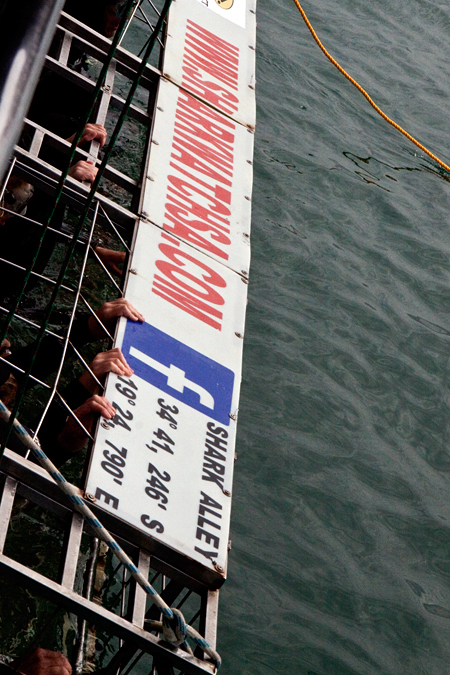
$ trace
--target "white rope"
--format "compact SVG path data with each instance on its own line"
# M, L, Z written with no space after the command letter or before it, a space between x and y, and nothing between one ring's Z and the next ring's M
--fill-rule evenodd
M13 430L25 446L31 450L39 462L48 472L62 491L66 494L73 506L87 521L94 531L97 537L105 541L142 589L147 593L169 623L173 620L180 623L181 612L174 612L142 574L108 531L84 502L73 485L67 482L63 476L38 445L30 436L27 431L15 418L13 424ZM211 658L215 663L217 671L221 664L221 657L197 631L185 623L184 618L182 620L187 635L193 639ZM11 413L0 399L0 416L5 422L9 421Z

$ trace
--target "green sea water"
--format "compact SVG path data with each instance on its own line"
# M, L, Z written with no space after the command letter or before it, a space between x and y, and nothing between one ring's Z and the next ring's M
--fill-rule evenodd
M443 171L384 121L326 59L312 39L294 4L285 0L259 0L257 15L257 122L252 230L252 256L237 444L229 578L221 594L218 647L224 659L223 675L444 675L450 672L450 363L450 183ZM336 0L305 1L304 8L326 47L388 114L448 163L450 158L448 102L450 98L450 6L435 0L384 1Z

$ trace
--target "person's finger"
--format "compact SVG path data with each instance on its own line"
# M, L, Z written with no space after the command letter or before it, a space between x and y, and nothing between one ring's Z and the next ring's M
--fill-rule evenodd
M125 360L123 360L117 357L112 357L108 363L108 370L105 372L113 372L118 375L131 376L134 372L128 365Z
M105 135L101 135L97 136L97 139L99 143L101 149L105 144L106 142L106 132Z
M120 349L121 348L116 348L117 350L117 356L124 367L132 372L133 372L126 360L125 357Z
M116 316L123 316L131 320L136 321L145 321L144 317L127 299L121 298L114 302L114 307L117 312Z
M99 124L94 124L92 125L93 129L94 137L99 143L101 148L105 144L107 136L107 132L104 126Z
M83 407L86 406L86 412L94 412L99 414L106 418L110 418L114 417L116 413L115 409L112 405L109 400L104 397L98 395L94 395L80 408L80 412Z
M122 354L120 348L116 347L109 350L106 352L104 352L104 355L108 355L120 357Z
M69 175L79 181L88 180L89 182L93 182L96 176L98 171L97 167L93 166L93 162L88 162L84 160L81 160L71 167L69 171Z
M138 320L136 321L144 322L145 320L144 316L135 308L131 305L129 305L129 308L131 316L130 318L133 320Z
M96 139L99 143L102 148L106 141L107 135L106 129L102 125L89 123L85 127L82 136L80 140L80 144L86 143Z
M101 400L93 403L93 407L98 411L101 416L108 418L114 417L116 413L114 406L104 397L100 397Z
M92 141L95 137L95 133L90 130L85 129L80 140L80 144Z
M144 321L144 318L142 314L135 308L129 303L127 303L123 308L122 312L122 316L134 321Z
M93 403L91 407L92 411L107 419L111 419L115 416L116 412L114 408L103 403Z
M124 307L122 311L121 316L134 321L138 320L138 314L133 309L128 307Z

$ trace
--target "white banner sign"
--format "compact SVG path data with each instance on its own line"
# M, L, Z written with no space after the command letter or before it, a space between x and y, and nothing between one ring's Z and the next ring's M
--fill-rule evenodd
M138 529L204 566L224 574L226 569L236 422L238 408L247 284L242 277L152 225L140 223L133 261L135 274L130 275L126 296L146 317L145 324L122 320L116 342L135 374L129 379L110 375L105 395L114 403L118 415L111 422L103 421L99 428L85 490L97 499L97 504Z
M118 412L112 421L102 420L95 442L86 487L98 505L149 538L149 549L170 564L187 564L188 573L213 586L219 586L226 574L235 443L250 252L249 247L254 111L254 13L251 0L245 5L219 3L214 11L195 0L176 0L170 12L164 72L172 81L160 80L140 221L133 247L125 296L145 317L144 323L121 320L115 342L134 371L131 379L110 375L105 393ZM217 15L236 7L227 17Z
M252 183L253 135L247 128L224 116L169 82L161 81L148 168L143 211L151 221L244 276L248 276L250 259L250 228Z
M197 0L176 0L170 12L163 68L163 75L209 105L242 124L254 128L255 122L255 37L256 33L255 2L248 0L245 6L246 24L245 29L228 20L224 16L229 10L222 10L218 7L220 16L210 8L217 4L215 0L208 0L208 7ZM236 7L244 6L237 0Z

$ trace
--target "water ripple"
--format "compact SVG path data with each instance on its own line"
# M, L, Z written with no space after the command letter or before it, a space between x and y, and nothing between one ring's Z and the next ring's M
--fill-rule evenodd
M255 192L253 202L253 250L235 480L230 577L222 593L220 647L225 657L225 671L237 675L265 675L290 672L299 675L445 675L450 657L450 226L450 191L446 175L377 116L364 99L322 56L293 7L275 0L259 4L258 65L258 123L255 154ZM450 7L425 0L389 4L325 0L305 8L325 44L395 120L449 161L446 103L450 95L448 75Z

